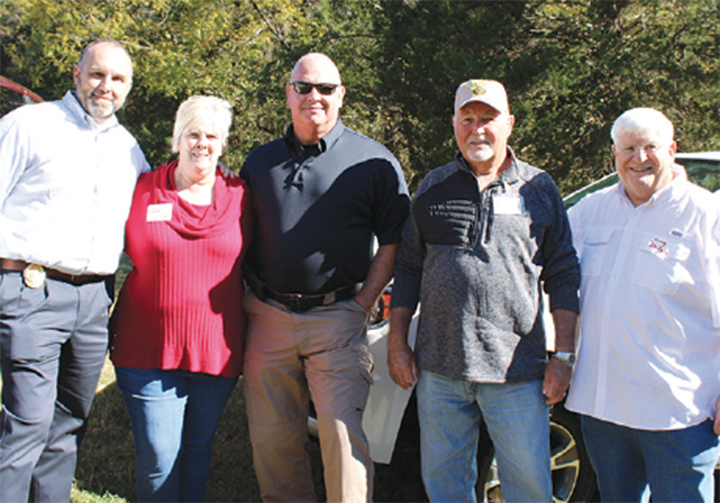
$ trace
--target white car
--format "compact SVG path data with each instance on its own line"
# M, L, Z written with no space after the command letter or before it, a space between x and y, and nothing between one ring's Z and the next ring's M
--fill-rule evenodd
M411 388L404 391L391 380L387 364L386 336L388 331L388 310L391 291L389 287L380 299L375 318L368 331L369 346L375 362L373 373L374 381L363 418L363 425L370 444L371 455L376 463L388 464L391 460L405 414L416 414ZM568 411L561 404L551 407L551 462L554 502L585 501L599 501L595 478L584 448L577 415ZM478 452L478 500L486 502L504 501L497 472L492 444L486 432L482 430ZM690 180L714 191L720 190L720 151L707 153L677 154L676 161L685 167ZM586 195L617 182L617 173L612 173L564 198L566 207L570 207ZM409 343L414 344L418 318L417 312L410 325ZM546 311L544 318L548 335L554 333L551 315ZM715 472L716 494L720 494L720 459ZM311 434L317 438L317 422L310 416L309 423ZM548 350L553 350L553 340L548 341Z

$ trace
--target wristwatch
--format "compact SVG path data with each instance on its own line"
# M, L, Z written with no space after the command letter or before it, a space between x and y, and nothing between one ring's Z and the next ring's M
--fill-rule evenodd
M575 354L573 352L557 351L552 354L552 358L554 358L558 360L567 366L571 367L575 364L576 360Z

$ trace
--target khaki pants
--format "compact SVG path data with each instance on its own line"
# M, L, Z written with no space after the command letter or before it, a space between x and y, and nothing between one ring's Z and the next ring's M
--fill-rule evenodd
M271 300L262 303L251 291L243 299L248 321L247 345L245 353L244 382L250 437L253 448L254 466L263 501L316 501L306 449L309 393L317 411L325 481L328 501L363 502L372 500L374 468L366 438L362 428L362 418L371 382L372 359L367 347L367 312L353 300L314 308L304 313L294 313L281 304Z

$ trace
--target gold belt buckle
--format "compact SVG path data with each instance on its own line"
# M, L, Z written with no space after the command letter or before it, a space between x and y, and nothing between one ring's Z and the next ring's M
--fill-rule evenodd
M36 289L40 287L44 284L46 277L46 272L44 267L40 265L32 263L29 263L23 270L23 276L24 282L26 286L32 289Z

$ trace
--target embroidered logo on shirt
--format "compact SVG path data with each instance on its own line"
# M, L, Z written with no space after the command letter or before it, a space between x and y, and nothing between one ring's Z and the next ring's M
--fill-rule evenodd
M668 245L667 241L661 239L655 236L648 244L649 249L656 255L660 256L664 258L668 255L667 245Z
M146 222L166 221L170 221L172 219L172 215L173 207L172 203L164 203L162 204L152 204L147 207Z
M642 243L641 248L662 260L670 259L678 261L686 261L691 254L691 248L681 242L671 233L671 237L663 237L653 234L646 234Z

